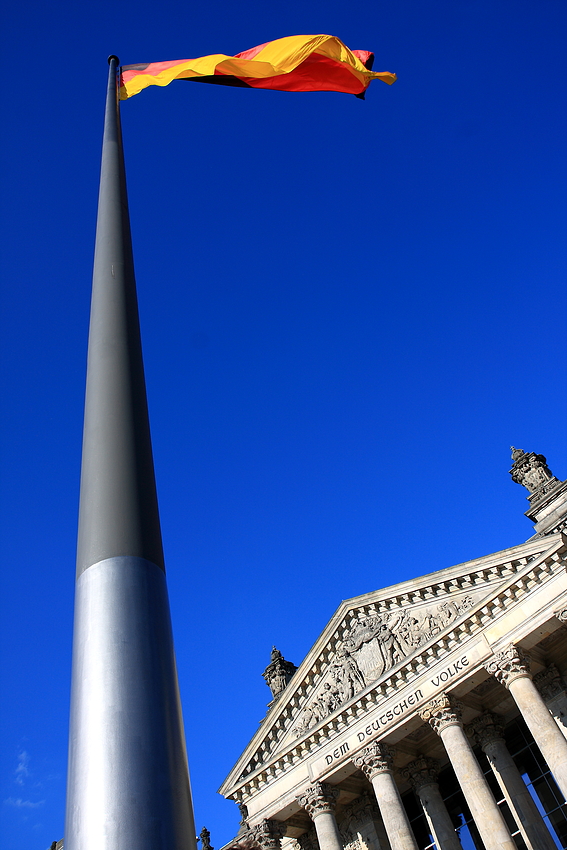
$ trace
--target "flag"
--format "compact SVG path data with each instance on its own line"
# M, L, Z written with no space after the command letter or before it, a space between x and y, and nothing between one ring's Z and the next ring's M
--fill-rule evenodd
M338 38L327 35L304 35L281 38L255 47L233 56L217 54L192 59L123 66L121 70L119 95L121 100L126 100L150 85L166 86L175 79L235 86L290 91L334 91L351 93L361 98L372 80L380 79L390 85L396 80L396 75L388 72L375 72L371 71L374 56L371 52L347 48Z

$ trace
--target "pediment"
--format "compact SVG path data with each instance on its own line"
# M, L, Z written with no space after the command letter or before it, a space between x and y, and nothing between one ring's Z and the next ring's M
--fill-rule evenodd
M554 541L548 538L537 539L507 550L361 596L343 602L314 646L270 709L260 728L219 790L226 796L268 764L286 761L286 754L305 745L325 727L351 711L355 713L357 703L372 690L378 699L388 691L387 681L424 663L423 659L438 657L455 645L456 635L463 633L462 624L487 622L529 590L533 583L522 580L514 593L507 589L533 565L543 560L562 543L559 534Z
M312 673L313 683L310 692L287 730L294 738L298 738L378 680L386 673L399 664L410 659L426 644L449 629L452 624L486 595L486 588L460 591L456 588L442 588L434 601L424 600L417 604L399 602L395 597L351 608L345 618L346 628L337 641L327 647L327 663L318 676ZM290 735L286 734L281 740L279 749L286 744Z

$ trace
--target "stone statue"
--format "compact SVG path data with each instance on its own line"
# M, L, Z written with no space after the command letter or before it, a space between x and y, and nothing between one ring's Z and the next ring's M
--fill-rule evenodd
M319 695L317 700L321 707L322 716L325 717L334 711L341 703L340 695L338 690L332 687L330 683L326 683L324 686L323 692Z
M204 826L200 834L197 839L201 841L201 850L215 850L211 845L210 840L210 833Z
M284 690L297 668L293 663L286 661L279 650L274 646L271 652L270 663L262 674L272 693L273 698L278 697Z

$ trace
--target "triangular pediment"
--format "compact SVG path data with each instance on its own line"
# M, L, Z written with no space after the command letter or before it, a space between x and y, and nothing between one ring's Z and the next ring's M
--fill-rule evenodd
M220 793L229 797L240 786L262 772L266 765L275 763L285 765L292 752L305 747L327 727L339 724L346 713L356 714L357 706L371 691L377 703L395 688L396 677L403 676L408 669L417 671L454 648L463 635L473 633L516 602L533 585L523 576L564 545L560 534L548 538L535 539L516 547L351 599L343 602L278 699L272 705L260 728L221 787Z
M413 605L409 594L372 601L369 594L358 601L363 603L350 608L345 616L344 627L338 640L329 643L325 654L327 663L318 676L315 668L310 672L313 682L300 709L286 731L275 751L285 747L290 737L298 738L377 681L398 664L408 661L433 639L442 636L464 614L471 609L486 596L487 587L462 590L456 581L452 586L439 588L439 594L433 599L423 599Z

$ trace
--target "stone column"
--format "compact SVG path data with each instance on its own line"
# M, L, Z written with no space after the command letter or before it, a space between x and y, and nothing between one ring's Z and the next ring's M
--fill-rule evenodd
M556 846L533 799L530 794L515 763L508 750L503 737L503 724L501 719L490 713L486 712L471 723L470 728L485 753L529 850L556 850Z
M567 737L567 694L559 671L555 665L551 664L547 668L536 675L533 680L536 687L540 693L547 707L557 724L564 737Z
M422 756L407 765L402 771L402 775L410 782L415 792L419 798L437 846L441 850L462 850L462 846L456 833L453 823L442 798L437 779L439 768L438 762L426 756Z
M443 694L426 704L419 712L422 719L430 724L440 736L460 786L485 846L491 850L516 850L516 846L507 827L464 732L461 721L461 706L453 697Z
M567 799L567 741L560 731L533 682L529 668L530 664L529 656L521 647L510 645L485 664L486 669L501 683L505 685L510 692L521 714L563 794Z
M249 841L253 844L259 845L262 850L281 850L281 840L284 836L286 832L286 828L285 823L278 821L265 819L260 823L250 828L244 839Z
M362 770L368 780L372 783L388 839L393 850L418 850L392 771L393 761L393 754L386 744L375 742L363 750L360 755L353 759L355 766Z
M313 821L317 835L320 850L343 850L342 842L334 813L337 798L339 794L339 790L327 783L314 782L302 795L297 797L298 804L303 807Z

